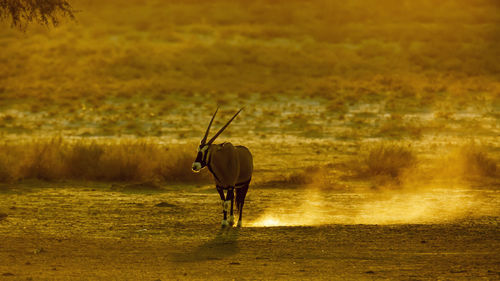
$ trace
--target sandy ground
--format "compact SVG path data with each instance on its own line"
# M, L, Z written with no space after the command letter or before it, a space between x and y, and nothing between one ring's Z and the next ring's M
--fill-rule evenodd
M401 200L403 194L385 194L333 192L319 193L326 203L307 190L255 188L249 194L244 215L246 225L241 228L220 229L221 216L218 195L211 187L180 187L157 191L139 191L101 186L87 187L6 188L1 192L0 221L0 280L55 280L59 279L106 280L165 280L188 279L211 280L241 280L270 279L293 280L315 279L330 280L367 280L382 279L415 280L500 280L500 241L498 192L483 190L472 190L450 193L450 202L426 192L404 196L414 200L413 205L426 210L418 215L408 207L409 201ZM315 204L303 205L302 198L308 198ZM445 212L445 219L436 220L436 214ZM420 196L420 206L416 204L415 195ZM392 211L395 218L391 221L388 216ZM458 212L452 208L467 210Z

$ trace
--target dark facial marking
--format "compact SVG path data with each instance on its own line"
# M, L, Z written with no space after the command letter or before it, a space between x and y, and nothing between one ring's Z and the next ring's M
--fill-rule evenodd
M202 168L206 166L207 165L206 160L207 162L206 155L208 153L208 149L203 152L201 151L203 147L207 146L205 145L200 145L199 148L200 151L198 151L197 156L195 160L195 162L199 162L200 163Z
M201 151L197 153L197 156L194 162L198 162L201 163L202 161L203 155Z

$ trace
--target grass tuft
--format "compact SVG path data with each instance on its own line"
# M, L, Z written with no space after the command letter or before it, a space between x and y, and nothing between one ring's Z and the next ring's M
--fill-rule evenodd
M470 180L474 180L498 177L498 161L489 156L486 148L473 144L469 144L463 146L458 149L447 158L444 169L446 174L452 174L459 178Z
M305 168L304 169L297 172L291 173L290 175L286 176L282 182L282 183L296 185L305 185L313 183L315 177L321 170L321 168L319 167L310 166Z
M410 148L396 145L379 145L371 149L364 160L365 168L362 172L366 177L381 176L388 176L395 179L402 175L403 171L416 165L417 159L416 155Z

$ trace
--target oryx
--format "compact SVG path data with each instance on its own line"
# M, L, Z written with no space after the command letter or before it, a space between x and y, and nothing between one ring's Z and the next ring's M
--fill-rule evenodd
M221 144L213 144L214 141L225 129L241 111L241 109L207 142L209 131L218 110L217 108L209 124L205 134L198 148L197 156L192 165L192 171L197 172L206 166L213 175L216 184L216 188L222 201L223 213L222 227L234 224L233 206L234 202L234 190L236 190L236 207L239 212L239 216L237 225L239 228L242 224L242 211L246 194L250 183L253 170L253 160L252 155L246 146L233 146L230 142L225 142ZM230 212L228 221L227 217L228 209ZM224 190L227 190L227 196L224 195Z

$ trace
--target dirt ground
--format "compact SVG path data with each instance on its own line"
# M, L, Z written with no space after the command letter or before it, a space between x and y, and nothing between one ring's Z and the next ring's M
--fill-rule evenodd
M2 202L0 224L0 279L5 280L168 280L187 279L210 280L260 280L264 279L299 280L309 279L330 280L372 280L377 279L420 280L498 280L500 276L500 238L498 201L499 195L496 191L479 190L449 191L449 201L440 194L420 192L416 194L395 194L355 193L328 191L316 193L303 189L253 188L248 195L242 228L220 228L221 211L218 196L213 187L168 187L163 190L139 191L118 186L78 184L64 186L4 188L0 196ZM308 198L312 205L301 207L303 198ZM417 195L421 197L410 205L403 197L414 200ZM415 215L415 210L427 210L419 215ZM438 221L433 216L438 213L443 214ZM387 217L394 211L394 221Z
M481 0L420 1L371 0L357 1L260 1L228 0L164 1L72 0L76 21L62 17L59 27L30 24L26 30L13 29L0 8L0 276L0 280L350 280L500 280L500 62L500 1ZM245 207L243 228L221 228L221 203L215 188L190 173L197 147L217 106L221 106L210 133L214 134L240 108L246 108L216 140L249 147L255 167Z

